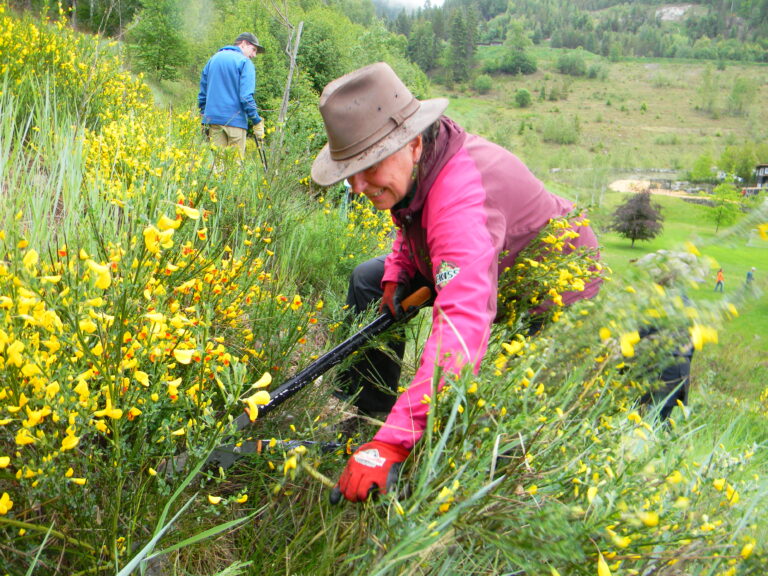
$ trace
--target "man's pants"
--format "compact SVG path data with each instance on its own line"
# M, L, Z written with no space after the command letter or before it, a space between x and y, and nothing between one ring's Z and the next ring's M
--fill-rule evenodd
M237 127L211 124L209 127L209 137L211 142L215 145L221 147L229 147L227 146L237 147L241 158L245 156L247 133L245 129Z

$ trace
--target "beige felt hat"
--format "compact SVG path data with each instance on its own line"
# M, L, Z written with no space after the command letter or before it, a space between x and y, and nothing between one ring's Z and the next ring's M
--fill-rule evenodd
M421 101L415 98L387 63L376 63L352 72L329 83L324 89L319 102L319 108L323 118L329 142L320 152L312 165L311 176L319 185L328 186L351 176L371 166L402 148L441 116L449 101L444 98L431 99Z

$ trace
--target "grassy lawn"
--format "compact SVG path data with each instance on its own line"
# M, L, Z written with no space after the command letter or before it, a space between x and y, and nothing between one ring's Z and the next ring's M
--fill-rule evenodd
M577 186L604 185L617 174L634 169L684 171L691 168L696 158L705 153L717 159L726 146L765 141L768 122L768 106L764 105L764 88L768 81L768 66L730 63L721 71L701 61L665 61L648 59L613 63L584 52L587 66L595 65L601 71L597 78L564 76L556 71L557 50L537 47L534 51L540 70L531 76L494 76L494 90L482 96L465 87L457 87L452 93L448 113L469 130L484 135L514 151L540 175L558 168L557 179ZM701 111L707 94L702 93L702 76L709 66L718 90L712 98L716 110L723 111L735 78L750 77L761 88L745 115L733 116L720 112L714 115ZM565 123L578 122L580 134L576 145L566 147L539 139L544 121L559 118ZM528 89L533 97L532 107L522 109L514 107L514 93L519 89ZM478 61L493 58L499 47L480 47ZM436 96L445 94L446 89L436 84L432 89ZM558 100L551 100L553 92L559 92Z

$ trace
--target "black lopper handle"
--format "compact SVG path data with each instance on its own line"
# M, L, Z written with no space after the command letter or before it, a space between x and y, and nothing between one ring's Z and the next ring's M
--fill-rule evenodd
M259 408L259 416L263 415L274 409L331 368L337 365L374 337L383 332L395 324L409 320L417 314L419 310L429 304L432 299L432 291L427 287L421 287L402 301L402 306L404 314L401 320L396 320L388 311L382 314L355 334L326 353L288 380L270 392L270 402ZM238 430L250 424L250 420L247 414L241 414L237 419Z

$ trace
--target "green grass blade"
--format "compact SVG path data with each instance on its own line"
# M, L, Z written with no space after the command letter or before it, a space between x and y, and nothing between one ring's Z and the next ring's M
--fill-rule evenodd
M146 560L150 560L170 553L198 543L227 531L249 520L265 510L266 506L244 517L230 521L224 523L213 527L192 536L167 548L156 552L147 557Z

